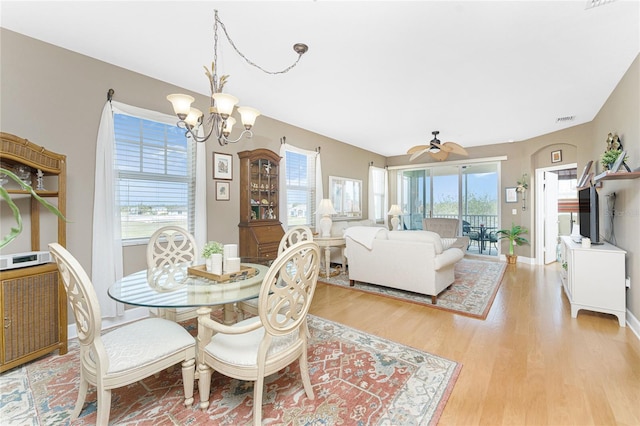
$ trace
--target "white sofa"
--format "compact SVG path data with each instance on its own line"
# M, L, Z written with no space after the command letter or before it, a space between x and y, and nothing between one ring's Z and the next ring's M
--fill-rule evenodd
M378 229L363 227L351 227L346 230L346 254L349 259L349 279L352 286L358 281L424 294L431 296L433 305L437 303L437 296L454 282L454 265L465 256L461 249L453 247L444 250L440 236L436 233L428 231L388 231L384 228Z
M374 227L381 228L385 229L384 225L375 223L375 221L367 219L362 220L340 221L333 221L330 232L331 237L344 237L345 232L348 228L356 226ZM341 250L338 248L331 248L331 263L341 263L342 259ZM345 259L346 257L346 251L345 253Z

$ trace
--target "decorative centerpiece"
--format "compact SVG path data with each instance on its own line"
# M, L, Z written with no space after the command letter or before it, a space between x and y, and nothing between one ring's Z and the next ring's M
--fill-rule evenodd
M520 235L528 233L527 229L518 225L512 224L511 229L502 229L497 231L500 236L499 240L506 239L509 241L509 250L506 256L508 264L516 264L517 260L517 256L514 252L514 247L530 243L527 239Z
M202 252L202 256L205 260L207 272L213 273L217 275L222 275L223 245L216 241L210 241L205 244Z

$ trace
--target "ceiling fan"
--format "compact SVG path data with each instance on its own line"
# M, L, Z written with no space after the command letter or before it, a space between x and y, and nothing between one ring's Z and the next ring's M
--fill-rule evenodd
M430 141L429 145L418 145L411 148L407 151L407 154L411 154L410 161L412 161L427 152L434 158L439 161L444 161L448 156L451 153L462 155L468 155L467 151L460 145L454 142L448 142L442 143L437 137L440 131L433 131L434 138Z

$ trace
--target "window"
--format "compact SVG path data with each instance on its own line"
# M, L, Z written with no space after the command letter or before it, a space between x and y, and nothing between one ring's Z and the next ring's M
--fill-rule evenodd
M315 167L315 152L308 154L286 150L285 156L287 223L288 227L299 225L305 225L315 229L316 172Z
M116 185L116 198L121 214L121 233L123 242L148 239L154 231L161 227L169 225L178 225L194 233L195 187L195 144L186 138L183 130L172 124L168 124L123 114L117 113L114 116L115 148L114 161Z

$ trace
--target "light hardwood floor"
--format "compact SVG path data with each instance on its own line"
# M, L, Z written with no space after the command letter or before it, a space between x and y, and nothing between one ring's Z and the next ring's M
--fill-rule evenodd
M640 425L640 342L629 328L620 328L615 316L581 311L576 319L571 318L569 305L560 285L558 266L554 264L545 267L520 264L508 268L486 321L475 319L418 305L319 283L315 294L310 313L459 362L464 366L440 420L441 425Z

